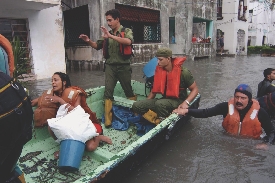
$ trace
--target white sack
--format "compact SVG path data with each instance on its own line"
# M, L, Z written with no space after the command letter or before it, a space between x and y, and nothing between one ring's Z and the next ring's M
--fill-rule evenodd
M96 131L95 127L89 118L89 114L85 113L84 109L79 105L76 107L66 115L60 115L63 117L52 118L47 120L49 125L51 129L54 133L57 138L56 142L60 143L63 140L67 139L71 139L80 141L84 143L94 137L99 135ZM64 110L66 110L64 105L62 105L58 114L64 114Z
M66 108L67 104L68 103L61 105L58 110L56 116L56 118L62 117L66 115L67 115L68 111L68 107L69 109L70 105Z

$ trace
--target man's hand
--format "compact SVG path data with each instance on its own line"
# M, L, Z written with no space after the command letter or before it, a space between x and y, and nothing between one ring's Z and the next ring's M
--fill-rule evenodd
M107 29L105 27L101 26L101 28L103 35L102 37L105 38L109 38L111 35Z
M184 101L183 103L178 106L178 109L184 109L189 108L189 105Z
M174 110L173 109L173 113L175 113L179 115L186 115L188 113L188 109L186 108L178 108Z
M88 42L90 40L88 36L84 34L82 34L78 37L81 38L83 41Z

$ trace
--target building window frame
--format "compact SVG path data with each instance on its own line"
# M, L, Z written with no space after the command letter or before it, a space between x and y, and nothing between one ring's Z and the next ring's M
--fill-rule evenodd
M158 10L147 9L147 8L133 6L120 4L116 3L115 8L119 10L121 14L121 18L120 22L122 26L132 29L134 37L134 43L137 44L157 43L161 43L161 36L160 15L160 11Z

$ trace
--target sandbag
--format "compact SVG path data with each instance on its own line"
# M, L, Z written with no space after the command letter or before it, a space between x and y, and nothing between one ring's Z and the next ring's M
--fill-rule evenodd
M96 128L89 118L89 114L85 112L83 108L79 105L72 110L67 114L66 107L64 107L68 104L64 104L59 107L58 114L57 118L48 119L48 124L53 132L57 138L56 142L60 143L63 140L69 139L76 140L80 141L84 143L94 137L99 135L97 132Z

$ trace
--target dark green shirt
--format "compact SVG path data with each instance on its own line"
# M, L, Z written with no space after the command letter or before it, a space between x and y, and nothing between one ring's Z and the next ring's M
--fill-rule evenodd
M109 39L108 52L110 57L107 59L106 60L106 64L119 64L130 63L130 59L124 59L121 54L119 50L119 43L116 41L110 38L107 39ZM133 44L134 40L133 37L133 33L131 29L127 28L125 28L125 38L129 38L132 42ZM102 37L101 39L97 40L97 50L99 50L103 48L103 44L104 38ZM110 34L117 36L120 34L123 27L122 24L119 29L115 34L112 29L110 32L109 30Z
M186 99L188 95L187 91L187 87L188 89L194 82L195 81L192 74L191 73L187 68L183 67L182 66L182 70L180 82L180 88L183 88L183 90L180 90L179 98L184 99Z

